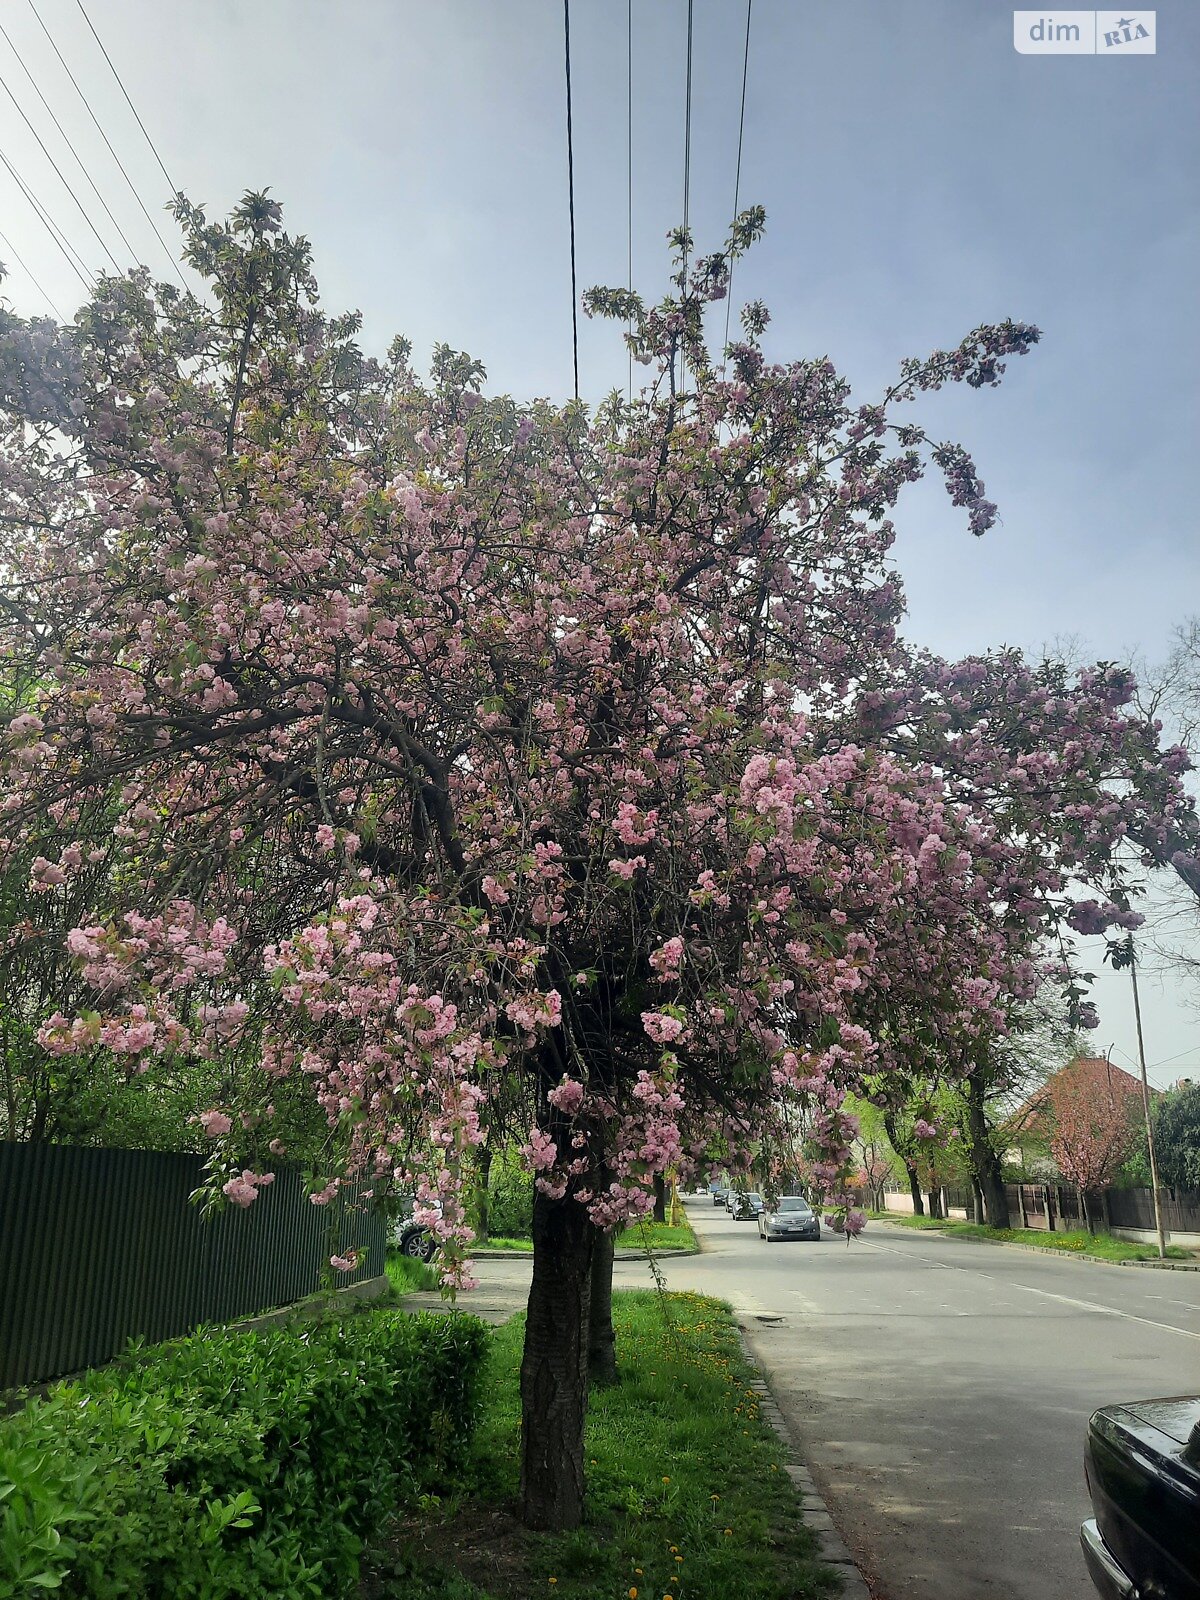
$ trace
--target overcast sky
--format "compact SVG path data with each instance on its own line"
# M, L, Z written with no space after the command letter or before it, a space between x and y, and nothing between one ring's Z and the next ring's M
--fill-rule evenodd
M1195 529L1198 367L1200 7L1190 0L1158 5L1156 55L1114 59L1016 54L1011 9L992 0L754 0L741 198L768 210L768 235L736 273L734 301L761 296L772 308L768 350L783 359L828 353L865 400L876 396L903 356L954 343L974 325L1008 316L1040 325L1044 343L1011 367L1001 389L933 396L919 410L933 430L971 447L1003 523L977 542L936 485L919 486L901 505L898 556L911 599L911 636L947 654L1064 639L1090 657L1162 656L1174 624L1200 608L1200 542ZM310 235L328 308L360 307L367 348L382 351L396 331L412 337L420 357L439 339L482 358L494 388L566 399L572 381L561 4L550 0L84 0L174 183L220 214L247 188L272 187L291 229ZM571 0L579 285L625 282L627 258L626 0ZM681 219L687 0L633 0L633 255L636 286L654 296L664 288L667 230ZM695 0L691 218L700 250L719 246L732 212L745 0ZM134 246L157 272L169 265L25 0L2 0L0 20ZM34 1L155 219L169 189L74 0ZM48 309L10 247L65 313L80 301L80 285L7 173L0 168L0 255L11 267L7 296L23 314ZM1147 1052L1161 1083L1200 1069L1200 1019L1175 983L1145 975ZM7 96L0 94L0 147L87 261L102 264L100 248ZM0 70L123 266L128 256L67 153L9 46L0 38ZM625 350L611 326L581 326L582 389L589 399L626 380ZM1129 1066L1136 1049L1126 980L1101 982L1098 1046Z

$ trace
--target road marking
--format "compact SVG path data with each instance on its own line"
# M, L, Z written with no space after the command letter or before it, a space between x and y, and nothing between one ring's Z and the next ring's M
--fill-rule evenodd
M886 1246L860 1239L860 1243L867 1244L868 1248L900 1255L906 1259L915 1259L933 1267L988 1279L994 1282L1003 1281L1006 1288L1028 1293L1085 1310L1134 1322L1200 1341L1200 1331L1163 1323L1132 1313L1098 1303L1083 1300L1007 1280L999 1280L994 1275L975 1268L944 1262L903 1249Z

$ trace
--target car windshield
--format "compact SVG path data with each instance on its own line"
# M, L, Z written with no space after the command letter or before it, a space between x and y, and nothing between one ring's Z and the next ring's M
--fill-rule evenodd
M761 1201L761 1196L756 1192L748 1192L745 1197L746 1200L752 1202L757 1202Z
M778 1210L783 1211L808 1212L810 1208L806 1200L802 1197L784 1197L779 1200Z

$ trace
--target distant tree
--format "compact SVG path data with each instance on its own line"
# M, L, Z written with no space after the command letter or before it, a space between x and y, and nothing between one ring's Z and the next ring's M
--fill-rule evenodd
M1157 1162L1161 1181L1173 1187L1200 1189L1200 1083L1185 1081L1158 1102L1153 1115L1153 1124Z
M1094 1233L1096 1221L1088 1197L1112 1183L1137 1140L1137 1090L1129 1076L1112 1067L1110 1063L1084 1060L1074 1063L1050 1080L1048 1092L1053 1125L1051 1151L1062 1175L1079 1190L1087 1228Z

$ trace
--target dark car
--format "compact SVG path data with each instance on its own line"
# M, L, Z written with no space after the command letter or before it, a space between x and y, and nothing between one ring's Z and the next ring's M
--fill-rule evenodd
M758 1222L760 1237L769 1242L782 1239L821 1240L820 1220L812 1210L807 1200L801 1196L783 1196L772 1208L765 1208L759 1213Z
M764 1203L761 1194L754 1192L747 1192L736 1195L732 1209L732 1216L734 1220L756 1220L763 1208Z
M1104 1600L1200 1600L1200 1396L1141 1401L1097 1410L1089 1422L1085 1455L1085 1471L1095 1516L1080 1529L1083 1552L1093 1582Z
M725 1205L728 1193L728 1189L727 1185L718 1183L713 1183L709 1185L709 1190L712 1200L714 1206L719 1207Z
M425 1224L416 1222L410 1218L399 1227L394 1237L395 1246L404 1255L427 1262L431 1260L439 1247Z

